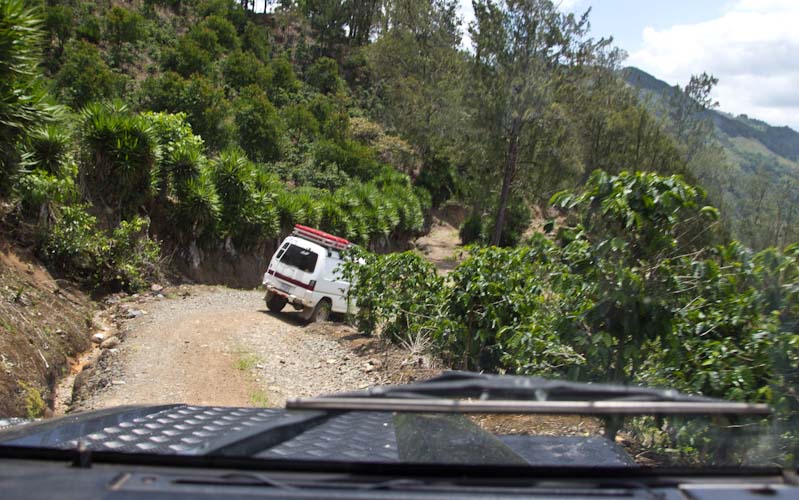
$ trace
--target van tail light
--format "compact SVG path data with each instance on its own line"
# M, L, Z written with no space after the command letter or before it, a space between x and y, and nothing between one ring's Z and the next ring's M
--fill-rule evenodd
M315 288L317 282L315 281L317 280L311 280L309 283L310 290L313 291Z

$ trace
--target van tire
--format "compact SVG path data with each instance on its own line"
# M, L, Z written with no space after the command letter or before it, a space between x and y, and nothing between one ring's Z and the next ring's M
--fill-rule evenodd
M311 313L309 320L312 323L320 322L324 322L328 320L330 315L331 309L331 302L327 299L321 299L316 305Z
M273 312L281 312L287 303L287 299L280 295L273 293L268 293L265 299L268 309Z

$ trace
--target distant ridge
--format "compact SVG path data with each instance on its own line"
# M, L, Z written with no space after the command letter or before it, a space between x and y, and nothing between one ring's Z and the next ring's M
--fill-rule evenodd
M761 120L744 115L735 116L720 110L708 110L708 115L715 127L715 136L723 150L720 157L700 159L698 163L689 164L689 169L712 196L712 202L724 209L733 236L754 248L787 243L797 236L799 215L799 133L787 126L773 126ZM621 75L627 84L638 90L644 103L657 115L663 114L670 101L662 97L679 89L635 67L622 69Z
M713 121L719 131L732 138L741 137L758 141L773 153L794 162L799 161L799 133L787 126L773 126L763 121L751 118L745 115L734 116L714 109L711 113ZM636 67L628 67L622 70L624 80L629 84L643 90L659 94L676 87L672 86Z

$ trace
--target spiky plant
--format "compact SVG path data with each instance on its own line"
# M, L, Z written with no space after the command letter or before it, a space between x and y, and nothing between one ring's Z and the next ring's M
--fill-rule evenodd
M0 0L0 192L8 188L17 168L16 147L20 137L32 130L35 126L51 118L58 113L59 108L51 104L37 68L40 58L40 45L42 37L38 10L27 6L27 2L20 0Z
M103 205L113 210L117 221L135 213L153 194L153 169L157 164L159 156L159 149L155 135L149 124L139 116L130 112L124 104L113 103L108 105L92 104L84 108L81 138L81 179L86 197L95 203Z
M250 248L263 240L277 237L279 230L279 216L274 200L274 193L268 190L269 182L257 172L255 167L240 150L225 150L213 164L213 180L219 194L222 205L221 224L224 236L231 238L234 244L243 249Z
M320 228L325 231L353 240L357 237L353 227L352 212L346 209L340 202L339 197L333 194L327 193L320 201L321 214L320 223Z
M24 142L21 165L27 170L40 169L59 177L63 174L62 169L71 156L72 136L71 132L65 125L53 123L37 127L28 134Z
M188 182L192 180L196 180L200 175L203 168L207 161L201 150L191 143L180 143L169 151L163 158L161 164L161 183L173 183L178 197L182 196L182 190L186 187ZM164 189L169 189L165 185Z
M209 171L203 168L199 174L184 181L180 190L178 200L172 208L172 221L181 240L185 243L189 243L193 241L210 241L220 225L221 203Z
M322 214L321 196L324 191L312 188L301 188L292 191L286 190L280 192L277 196L276 201L280 216L281 226L281 232L286 235L291 231L295 224L301 224L317 228L320 223Z

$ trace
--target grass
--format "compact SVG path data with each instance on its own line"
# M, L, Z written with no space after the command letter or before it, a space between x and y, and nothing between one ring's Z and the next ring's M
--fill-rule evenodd
M260 360L258 356L252 353L244 352L240 353L235 365L238 370L244 371L248 371L252 369L257 365Z
M250 398L250 402L253 406L258 407L269 407L269 402L267 396L265 392L261 390L257 390L251 394Z
M24 403L27 419L33 419L40 418L45 414L46 405L40 391L32 384L20 382L20 386L25 392L25 399Z
M3 317L0 317L0 327L5 330L9 333L16 333L16 329L12 323L6 321Z

